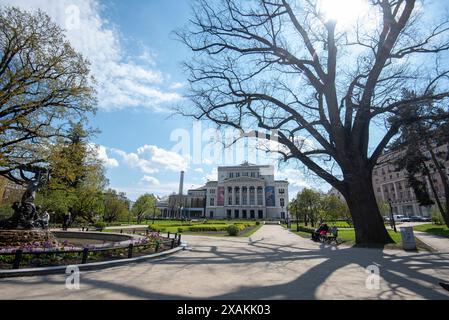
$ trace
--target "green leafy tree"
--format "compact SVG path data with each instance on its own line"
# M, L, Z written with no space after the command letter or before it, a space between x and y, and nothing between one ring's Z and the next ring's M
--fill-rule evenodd
M347 220L349 213L349 209L344 201L340 200L337 196L333 195L323 195L321 198L321 218L326 221Z
M159 209L158 211L156 207L157 203L157 198L152 194L145 194L141 196L140 196L134 204L132 210L133 215L136 219L138 224L140 224L145 217L153 214L158 215L160 214Z
M73 124L71 129L65 139L58 139L58 143L49 147L49 157L48 157L50 176L50 180L45 187L39 194L38 202L48 210L54 213L57 220L70 213L72 218L72 222L78 218L89 223L94 223L102 214L104 209L103 198L103 191L108 183L106 178L103 164L96 157L97 153L96 149L87 142L88 132L85 131L80 124Z
M89 114L95 111L96 102L89 69L89 63L73 49L65 37L62 29L51 21L50 17L41 11L33 13L10 7L1 7L0 13L0 175L19 184L25 184L29 181L31 173L37 175L48 171L48 146L56 143L57 138L66 137L72 122L85 123ZM77 174L71 173L67 169L68 176Z
M407 123L402 127L399 138L394 141L390 147L391 150L396 151L400 153L399 159L395 162L398 171L405 170L407 175L408 184L413 190L420 205L427 207L437 204L436 205L447 226L449 226L449 176L447 173L447 164L449 160L449 120L444 113L435 113L434 118L426 121L414 121L414 119L419 118L423 111L424 104L412 104L410 108L399 114L397 116ZM415 92L408 91L404 91L404 95L411 98L416 96ZM442 185L442 190L438 190L436 183L438 180Z
M104 197L104 211L103 220L109 223L117 221L124 221L128 218L129 214L129 200L127 198L125 193L118 193L116 190L110 189L105 192Z
M297 200L299 209L300 207L303 212L306 227L309 221L313 227L316 225L320 208L321 210L321 198L320 193L316 191L311 189L305 188L298 196Z

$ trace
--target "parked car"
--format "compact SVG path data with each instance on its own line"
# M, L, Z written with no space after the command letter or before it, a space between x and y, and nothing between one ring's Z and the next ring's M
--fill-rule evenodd
M410 222L411 220L408 216L402 215L394 215L394 218L396 222Z
M410 216L410 221L413 222L422 222L423 217L419 216Z

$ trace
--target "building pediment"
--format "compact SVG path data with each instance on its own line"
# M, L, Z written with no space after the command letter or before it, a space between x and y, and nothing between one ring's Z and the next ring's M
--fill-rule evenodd
M266 182L264 179L248 177L240 177L236 178L229 178L223 181L222 183L226 185L226 184L245 183L253 183L257 182L260 183L264 183Z

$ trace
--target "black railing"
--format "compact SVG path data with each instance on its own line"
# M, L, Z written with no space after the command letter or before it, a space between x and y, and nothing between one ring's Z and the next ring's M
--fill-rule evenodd
M181 235L175 234L172 239L169 232L166 238L159 239L154 242L156 243L138 244L134 244L132 243L128 245L100 248L84 248L68 250L58 250L35 252L28 252L21 249L10 252L0 253L0 257L5 256L14 256L12 263L12 269L19 269L25 255L30 256L28 255L39 257L43 255L50 256L62 256L70 254L77 254L81 256L81 264L87 264L90 254L96 254L110 252L114 252L120 250L127 250L127 258L130 259L135 255L136 250L145 250L154 247L154 253L158 253L162 249L166 248L173 249L181 245Z

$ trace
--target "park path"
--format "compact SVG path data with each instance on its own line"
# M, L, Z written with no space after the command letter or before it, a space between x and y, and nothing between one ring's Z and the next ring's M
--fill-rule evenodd
M416 238L417 238L438 252L444 252L448 253L449 251L449 238L442 237L440 236L434 235L424 232L414 230L414 234ZM399 231L401 227L413 227L419 225L428 224L426 223L421 223L408 222L398 225L398 231ZM391 227L387 228L391 229Z
M417 238L434 249L439 252L449 252L449 239L444 237L439 236L430 234L425 232L417 231L415 229L414 233Z
M393 251L330 246L316 243L298 236L279 226L265 225L250 238L183 236L189 249L163 259L98 271L82 272L80 290L69 290L65 288L65 276L61 275L6 279L0 279L0 299L214 299L218 300L249 299L449 299L449 293L439 287L438 281L449 280L449 253L406 253L402 251ZM377 266L380 270L379 288L366 286L367 276L366 268L370 266Z

